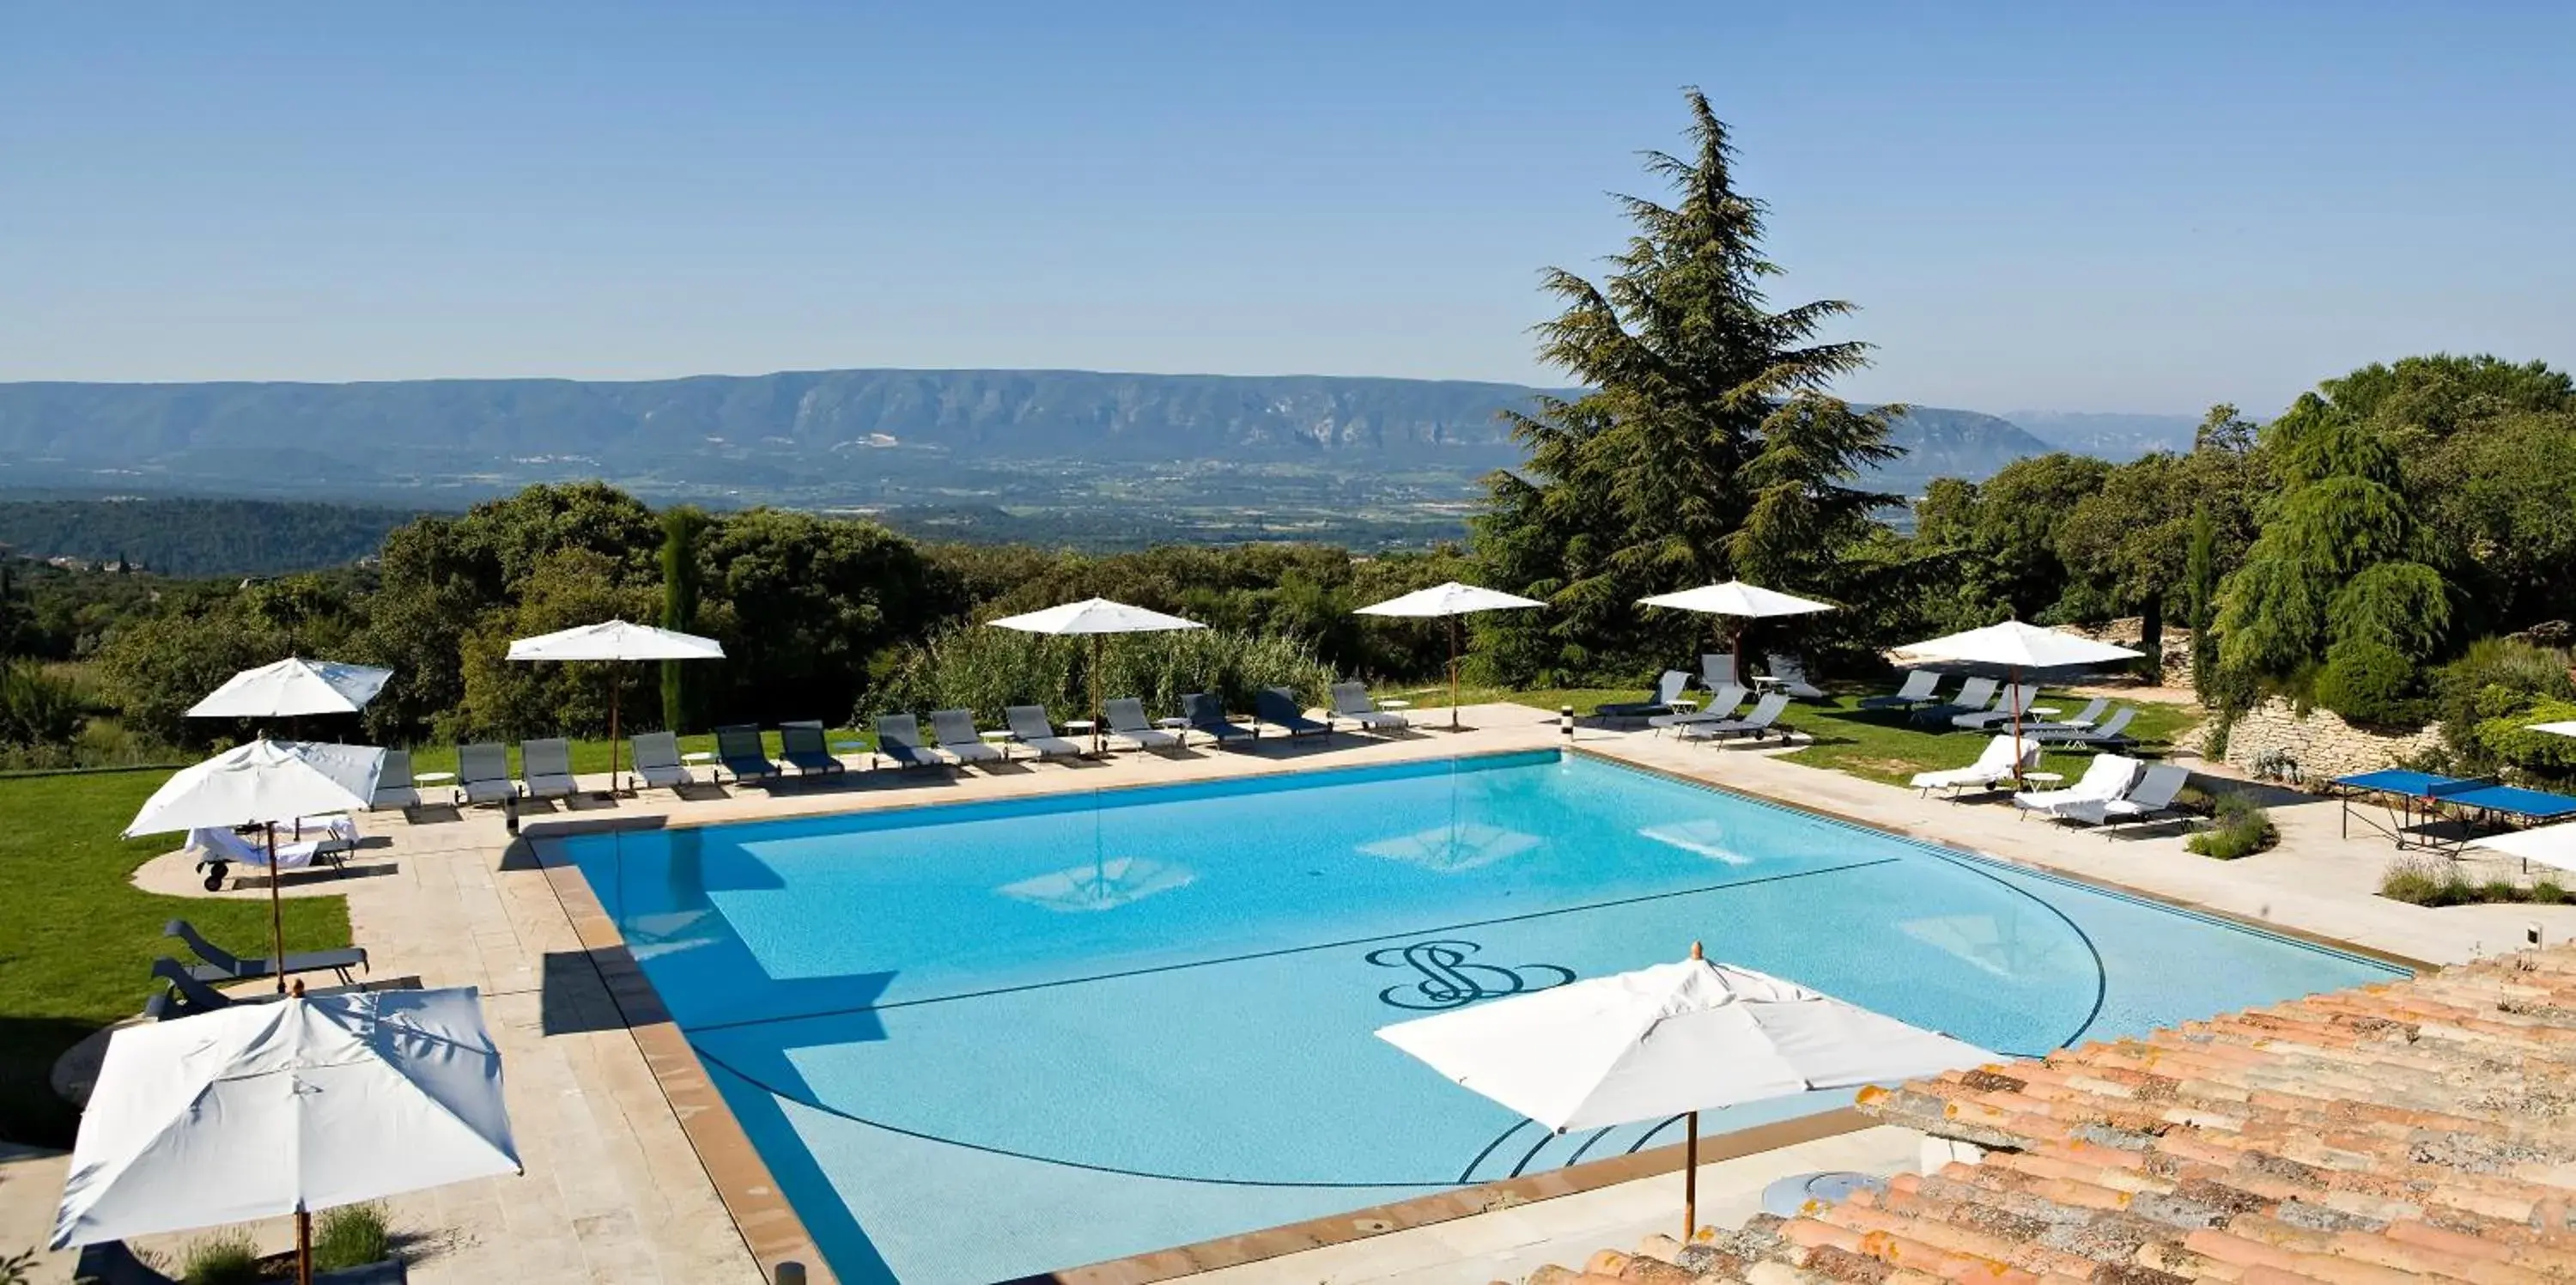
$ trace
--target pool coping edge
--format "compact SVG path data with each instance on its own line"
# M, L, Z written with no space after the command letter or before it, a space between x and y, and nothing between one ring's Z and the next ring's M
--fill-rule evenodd
M1145 1285L1472 1217L1546 1200L1677 1173L1684 1167L1687 1145L1679 1142L1631 1154L1589 1161L1541 1173L1503 1179L1168 1248L1015 1278L996 1285ZM1883 1126L1852 1105L1700 1137L1699 1163L1705 1166Z
M830 1265L660 997L584 875L551 838L521 839L528 847L664 1099L764 1281L774 1278L783 1263L802 1265L808 1285L838 1285Z

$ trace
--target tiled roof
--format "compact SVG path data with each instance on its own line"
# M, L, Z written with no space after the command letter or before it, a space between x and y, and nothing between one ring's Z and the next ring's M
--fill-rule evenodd
M1975 1282L2128 1285L2221 1281L2257 1285L2384 1285L2421 1280L2523 1285L2576 1281L2576 949L2563 948L2465 964L2418 979L2323 995L2052 1055L1863 1093L1860 1109L1886 1122L1991 1149L1983 1157L1784 1221L1768 1217L1686 1248L1660 1237L1634 1257L1605 1251L1578 1273L1545 1268L1529 1285L1562 1285L1580 1275L1659 1285Z

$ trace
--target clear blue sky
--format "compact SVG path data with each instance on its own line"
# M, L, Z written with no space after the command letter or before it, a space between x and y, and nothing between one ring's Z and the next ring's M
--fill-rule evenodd
M40 4L0 6L0 379L373 378L535 374L606 378L874 365L1382 374L1543 381L1526 329L1550 310L1533 285L1542 264L1589 270L1624 234L1605 190L1643 190L1634 152L1677 145L1682 84L1703 85L1738 133L1745 187L1771 204L1779 300L1840 296L1863 306L1849 333L1881 347L1851 396L1987 409L2191 411L2223 398L2266 412L2314 380L2370 360L2441 348L2576 363L2576 4L1741 4L1733 3L861 4Z

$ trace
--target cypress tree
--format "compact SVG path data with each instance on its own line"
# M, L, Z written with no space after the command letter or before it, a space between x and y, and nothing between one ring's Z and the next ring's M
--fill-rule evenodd
M696 554L697 539L708 523L707 514L693 506L683 505L666 510L660 516L663 534L660 556L663 585L662 628L684 632L692 628L697 610L699 593L699 569ZM664 725L672 731L688 730L689 704L685 662L666 660L661 663L660 680Z

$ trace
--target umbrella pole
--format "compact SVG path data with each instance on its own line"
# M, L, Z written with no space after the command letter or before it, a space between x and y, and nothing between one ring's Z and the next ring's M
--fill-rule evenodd
M1099 757L1104 751L1103 723L1104 719L1100 671L1100 634L1092 633L1091 641L1090 688L1095 701L1091 729L1094 742L1092 756Z
M279 887L280 872L278 866L274 832L275 828L273 820L264 825L269 875L268 879L271 905L273 958L272 963L278 993L284 994L287 988L285 971L283 965L285 954L283 946L282 905Z
M297 1240L296 1258L297 1262L297 1279L300 1285L311 1285L312 1277L311 1246L311 1218L308 1211L298 1208L295 1217Z
M1459 652L1460 648L1458 616L1453 613L1450 617L1450 644L1449 673L1452 699L1451 708L1452 715L1450 729L1454 732L1461 730L1458 711L1459 699Z
M622 664L611 662L615 667L613 671L610 734L612 759L611 764L611 787L609 793L613 800L621 791L622 787L619 776L619 707L622 695Z
M2022 764L2023 744L2020 703L2018 688L2018 666L2008 668L2008 701L2011 707L2011 713L2014 744L2013 775L2017 786L2025 784Z
M1696 1171L1698 1163L1698 1112L1692 1111L1688 1115L1685 1167L1685 1222L1682 1240L1685 1245L1690 1244L1696 1228Z

